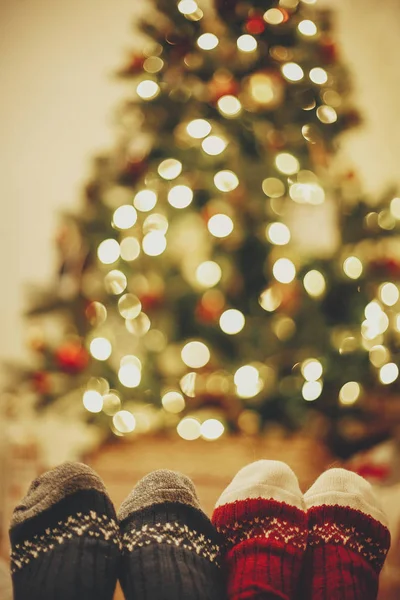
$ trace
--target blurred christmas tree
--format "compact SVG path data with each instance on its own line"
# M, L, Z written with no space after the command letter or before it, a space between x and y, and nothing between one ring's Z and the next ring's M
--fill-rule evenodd
M113 151L97 160L80 214L68 214L58 236L60 268L53 290L36 299L30 312L29 338L36 353L35 367L14 373L24 390L33 390L37 408L74 411L81 418L95 419L118 435L175 427L184 439L217 439L227 427L253 434L272 421L291 427L304 425L309 414L321 413L329 430L355 432L353 420L376 414L362 398L386 393L386 386L397 378L395 351L398 338L394 314L397 267L396 251L377 254L377 233L393 233L400 212L397 204L370 215L362 203L347 209L345 185L337 186L332 165L336 137L359 120L348 99L348 78L336 55L329 14L314 7L315 0L217 1L215 10L202 8L193 0L156 0L156 15L142 21L141 28L148 38L142 52L133 54L119 75L130 85L130 96L117 113L117 144ZM339 249L338 230L346 244Z

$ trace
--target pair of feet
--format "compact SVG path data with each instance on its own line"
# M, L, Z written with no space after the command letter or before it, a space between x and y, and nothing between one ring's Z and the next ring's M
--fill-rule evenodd
M379 574L389 546L389 535L383 515L369 485L356 475L339 469L326 471L303 497L296 477L286 464L273 461L259 461L241 470L219 499L211 522L201 510L193 484L187 477L168 471L158 471L142 479L122 505L117 516L102 482L92 470L84 465L71 463L56 468L33 482L25 498L15 509L10 532L12 548L12 570L15 600L69 600L73 598L111 600L119 576L127 600L160 599L233 600L265 599L370 600L376 598Z
M390 545L390 535L386 525L386 518L369 483L354 473L341 469L331 469L322 474L303 496L296 475L285 463L264 460L248 465L238 473L218 501L212 519L214 524L225 540L224 567L227 579L227 595L230 600L249 600L255 598L289 600L374 600L377 596L379 576Z

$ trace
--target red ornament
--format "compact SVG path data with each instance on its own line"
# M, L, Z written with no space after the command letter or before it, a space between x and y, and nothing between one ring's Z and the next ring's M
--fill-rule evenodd
M222 313L225 305L225 299L221 291L217 290L206 291L196 306L196 318L203 323L214 323L218 320Z
M141 158L139 159L129 159L124 166L120 176L121 183L127 185L131 185L135 184L142 174L146 171L148 166L146 161Z
M232 95L237 96L239 92L240 88L238 83L229 72L224 72L222 73L217 73L212 80L208 84L209 93L211 102L216 103L222 97L228 95Z
M138 74L143 70L143 66L145 58L141 55L136 54L132 54L127 62L126 66L121 69L118 73L120 76L127 77Z
M55 353L55 359L59 367L64 371L71 374L76 374L84 370L87 366L89 362L89 354L79 341L70 341L64 343Z
M163 293L152 293L144 293L139 295L139 299L142 305L143 312L150 312L155 309L162 306L164 301L164 297Z
M320 40L320 52L321 58L325 64L330 64L335 63L338 59L338 54L337 47L334 41L330 37L326 36Z
M369 268L372 272L378 276L380 275L391 276L394 278L400 278L400 262L392 258L379 258L369 263Z
M51 384L49 374L46 372L35 372L32 377L32 384L36 392L43 395L48 395L51 390Z
M261 15L254 15L248 19L245 25L245 27L248 33L254 35L260 34L264 32L266 23Z

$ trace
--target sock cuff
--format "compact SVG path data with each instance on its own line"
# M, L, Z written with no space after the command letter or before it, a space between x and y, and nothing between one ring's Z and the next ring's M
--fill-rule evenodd
M309 547L318 547L322 544L343 546L365 557L378 574L382 568L390 545L390 531L381 522L358 510L350 509L346 506L330 505L312 506L308 512L309 528L308 543Z
M50 506L44 510L27 518L17 522L12 522L9 533L10 541L14 545L21 543L25 540L39 537L44 535L48 531L55 530L65 526L68 520L71 522L74 520L78 521L109 522L117 528L117 520L114 507L108 495L93 489L87 490L80 490L68 496L66 496L56 504Z
M218 507L214 510L212 518L213 523L222 524L228 527L233 527L237 526L238 522L248 523L252 522L256 523L266 518L273 520L284 520L292 524L298 524L307 528L307 516L306 512L292 505L272 499L257 498L255 499L239 500L233 503L226 504Z

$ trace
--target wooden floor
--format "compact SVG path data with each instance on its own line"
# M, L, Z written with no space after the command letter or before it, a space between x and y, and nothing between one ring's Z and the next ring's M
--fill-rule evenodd
M237 471L248 463L263 458L283 461L293 468L299 478L302 489L306 489L322 471L333 464L333 460L324 447L317 445L315 441L304 437L285 438L280 435L263 439L227 437L215 442L209 442L201 440L191 442L167 437L146 437L136 442L120 443L104 447L98 454L87 461L105 481L111 497L117 507L128 494L137 481L151 471L165 468L182 472L192 478L196 486L204 510L210 515L218 497Z
M103 479L117 508L138 480L148 473L157 469L166 468L182 472L192 478L196 486L200 500L205 511L210 515L219 496L238 470L250 462L263 458L283 461L290 465L298 476L301 486L304 492L320 473L329 466L333 466L334 461L325 448L309 438L296 436L289 439L278 435L263 439L226 437L216 442L197 441L187 442L175 438L159 437L147 437L136 442L120 443L104 447L99 453L88 461ZM124 597L118 588L115 598L120 600Z

